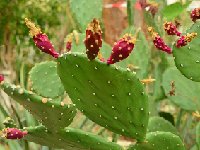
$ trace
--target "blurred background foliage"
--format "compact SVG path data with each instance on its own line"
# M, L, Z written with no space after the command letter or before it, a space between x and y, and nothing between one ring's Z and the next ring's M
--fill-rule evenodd
M185 32L188 27L192 24L189 14L190 9L197 5L197 1L185 0L179 0L172 4L165 0L110 0L102 0L99 11L102 15L100 19L103 29L103 36L105 43L103 51L108 58L107 52L111 53L111 47L116 40L125 32L134 33L137 28L141 28L141 34L137 42L137 48L138 52L134 51L130 57L128 63L117 64L123 67L128 67L132 70L138 72L140 78L155 78L156 82L146 85L146 90L150 98L150 106L151 116L161 116L168 120L177 127L185 144L187 149L198 150L199 139L196 138L200 131L195 128L200 120L192 115L197 110L185 109L184 104L188 102L190 96L199 96L195 93L191 93L183 90L178 91L181 96L171 98L169 94L171 81L180 82L179 78L171 79L170 73L174 72L174 64L173 57L156 50L152 44L151 38L147 32L147 26L153 26L160 35L167 41L168 45L172 46L176 38L165 35L162 25L166 20L171 21L177 24L181 32ZM79 25L74 25L77 21L69 10L69 1L77 1L74 0L0 0L0 72L3 73L8 81L19 85L27 89L31 88L28 81L28 73L34 64L50 59L50 57L41 53L34 45L27 28L24 23L24 17L29 18L39 26L43 32L47 34L59 52L65 52L65 37L75 29L78 33L75 38L82 39L84 31L80 29ZM32 126L38 125L38 122L34 119L30 113L14 102L4 93L0 90L0 129L4 129L3 122L7 116L13 118L19 127ZM79 112L71 126L91 132L95 132L101 136L109 138L112 137L112 133L94 123L84 116ZM37 149L47 150L51 148L24 141L12 141L0 139L0 150L19 150L23 149L30 150L39 150ZM129 144L135 140L122 137L117 137L120 144ZM91 10L85 6L90 4L86 2L80 6L81 11L76 13L80 13ZM81 39L78 44L73 42L74 47L81 48L83 44ZM139 1L142 4L151 3L150 7L142 7L145 5L139 5ZM93 15L85 16L81 19L90 20ZM98 12L91 12L85 14L94 14ZM117 4L110 7L110 4ZM187 85L187 81L182 81Z

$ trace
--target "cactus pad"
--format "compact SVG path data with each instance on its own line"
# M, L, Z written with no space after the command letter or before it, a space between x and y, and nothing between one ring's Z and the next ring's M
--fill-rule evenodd
M54 131L55 133L58 129L62 129L67 126L71 123L76 113L76 108L72 105L65 105L62 103L57 103L51 99L44 98L35 94L30 91L26 91L25 89L11 85L8 83L5 83L1 84L2 89L11 97L16 101L22 105L23 105L25 109L29 110L31 114L35 116L38 120L42 122L42 124L46 126L50 131Z
M101 19L102 17L102 8L103 8L102 4L102 0L96 0L92 1L84 0L68 0L68 6L69 12L68 10L71 19L73 19L73 21L76 25L76 26L79 30L83 32L86 28L89 22L94 18Z
M200 67L200 51L199 47L200 35L200 22L196 22L198 23L193 24L191 28L186 32L188 33L195 32L197 33L197 37L196 37L187 45L183 47L179 48L177 48L174 44L173 51L173 55L175 58L175 62L176 66L184 76L185 76L189 79L200 82L200 71L199 73Z
M147 131L150 132L162 131L166 132L170 132L174 134L179 136L179 134L174 126L169 122L163 118L161 117L151 117L149 120Z
M57 67L56 62L50 61L48 62L43 62L34 66L30 72L30 78L33 90L38 94L42 96L42 97L46 97L53 98L58 97L64 94L64 88L62 84L58 75L57 74Z
M76 53L68 53L58 58L58 73L64 86L66 91L69 95L73 102L77 107L80 110L90 119L98 124L119 134L129 137L135 138L139 140L143 140L145 136L147 127L149 114L148 113L148 100L146 95L144 92L143 86L139 80L133 73L124 69L114 67L113 65L108 65L97 60L89 61L84 54Z
M146 141L143 143L139 143L132 146L127 150L185 150L184 144L183 144L181 140L178 136L173 134L169 132L161 132L157 131L159 132L151 132L147 134Z
M91 133L85 132L78 129L69 128L69 127L66 128L62 130L55 134L53 134L47 130L46 130L44 126L40 126L36 127L29 127L24 129L28 131L28 135L24 137L26 138L29 142L30 141L43 145L55 148L59 148L69 150L122 150L122 148L118 145L114 143L110 142Z
M200 95L199 90L200 92L200 83L191 81L185 77L174 67L175 68L170 68L165 71L163 75L163 80L162 84L164 88L166 96L174 103L180 107L186 110L192 110L190 111L197 110L200 108L200 101L199 99ZM175 95L170 96L169 92L170 92L172 88L170 84L171 84L172 81L174 81L175 89Z

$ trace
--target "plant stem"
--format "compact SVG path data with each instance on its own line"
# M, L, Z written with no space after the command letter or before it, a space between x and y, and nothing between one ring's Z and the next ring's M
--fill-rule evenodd
M119 135L115 133L113 133L112 138L112 142L117 142L117 141L119 137Z
M184 109L181 109L177 117L176 123L176 127L179 128L180 127L181 119L182 116L184 111L182 110Z
M133 24L133 13L132 8L133 4L132 0L127 0L127 10L128 20L129 26L132 26Z
M88 118L85 118L79 128L82 129L83 127L89 120Z

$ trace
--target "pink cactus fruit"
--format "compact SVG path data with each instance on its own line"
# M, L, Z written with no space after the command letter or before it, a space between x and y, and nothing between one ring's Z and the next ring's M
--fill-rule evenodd
M196 22L196 20L200 19L200 8L196 8L192 10L190 16L193 22Z
M151 33L153 40L153 42L156 48L160 50L169 53L167 54L171 54L172 53L172 49L168 46L166 45L163 39L159 36L157 32L154 32L154 29L152 27L148 27L148 31Z
M1 73L0 76L0 83L4 81L4 77Z
M162 25L164 26L164 30L166 31L168 35L175 35L180 36L181 34L177 29L177 27L171 22L166 22Z
M125 34L117 43L116 41L112 49L112 52L110 56L107 61L107 64L113 64L122 60L128 57L132 51L134 47L136 40L136 38L129 34Z
M40 28L36 27L35 24L30 21L26 18L25 17L25 22L27 26L30 30L29 32L30 34L33 38L35 45L43 52L49 54L55 58L58 58L59 54L59 53L55 51L54 47L48 38L48 36L46 34L42 33Z
M86 37L84 42L86 47L86 53L89 60L94 60L97 56L99 52L101 47L102 47L102 33L99 22L97 19L93 19L92 22L89 23L87 28L86 31Z
M66 49L68 53L71 49L72 47L73 36L73 33L69 33L71 34L67 35L66 40Z
M29 133L26 131L22 131L16 128L6 128L1 131L1 136L6 138L7 139L21 139L26 135Z
M179 48L185 46L190 42L193 40L191 39L194 39L197 35L197 33L187 33L186 35L182 36L178 39L176 43L176 47Z

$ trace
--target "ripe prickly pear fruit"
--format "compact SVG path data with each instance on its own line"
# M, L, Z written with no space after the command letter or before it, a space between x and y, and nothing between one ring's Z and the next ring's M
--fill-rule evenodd
M187 33L186 35L182 36L178 39L176 43L176 47L178 48L182 47L186 45L190 42L193 41L191 40L197 36L197 33Z
M26 18L25 17L25 22L27 26L30 30L29 34L30 32L30 34L33 38L35 44L41 51L46 53L49 54L55 58L58 58L59 54L59 53L55 51L54 47L48 38L48 36L46 34L42 33L40 28L36 27L35 24L30 21Z
M166 22L162 25L164 26L164 30L166 31L168 35L175 35L180 36L181 34L177 29L177 27L171 22Z
M7 139L21 139L26 135L29 133L26 131L22 131L16 128L6 128L1 131L2 137L5 137Z
M172 49L168 46L166 45L163 39L159 36L157 32L154 32L153 28L151 27L149 27L148 30L151 34L153 39L153 42L156 48L160 50L169 53L167 54L171 54L172 53Z
M86 53L89 60L94 60L97 56L101 47L102 47L102 32L100 27L99 22L97 19L93 19L92 22L89 23L87 28L86 31L86 37L84 42L86 47Z
M66 49L68 53L70 50L71 50L73 37L73 33L72 33L68 35L67 34L66 41Z
M0 83L4 81L4 77L1 73L0 76Z
M193 22L196 22L197 19L200 19L200 8L196 8L192 10L190 16Z
M134 47L135 41L136 43L136 38L129 34L125 34L118 42L115 42L114 46L113 46L111 55L110 56L107 61L107 64L113 64L122 60L128 57L132 51Z

